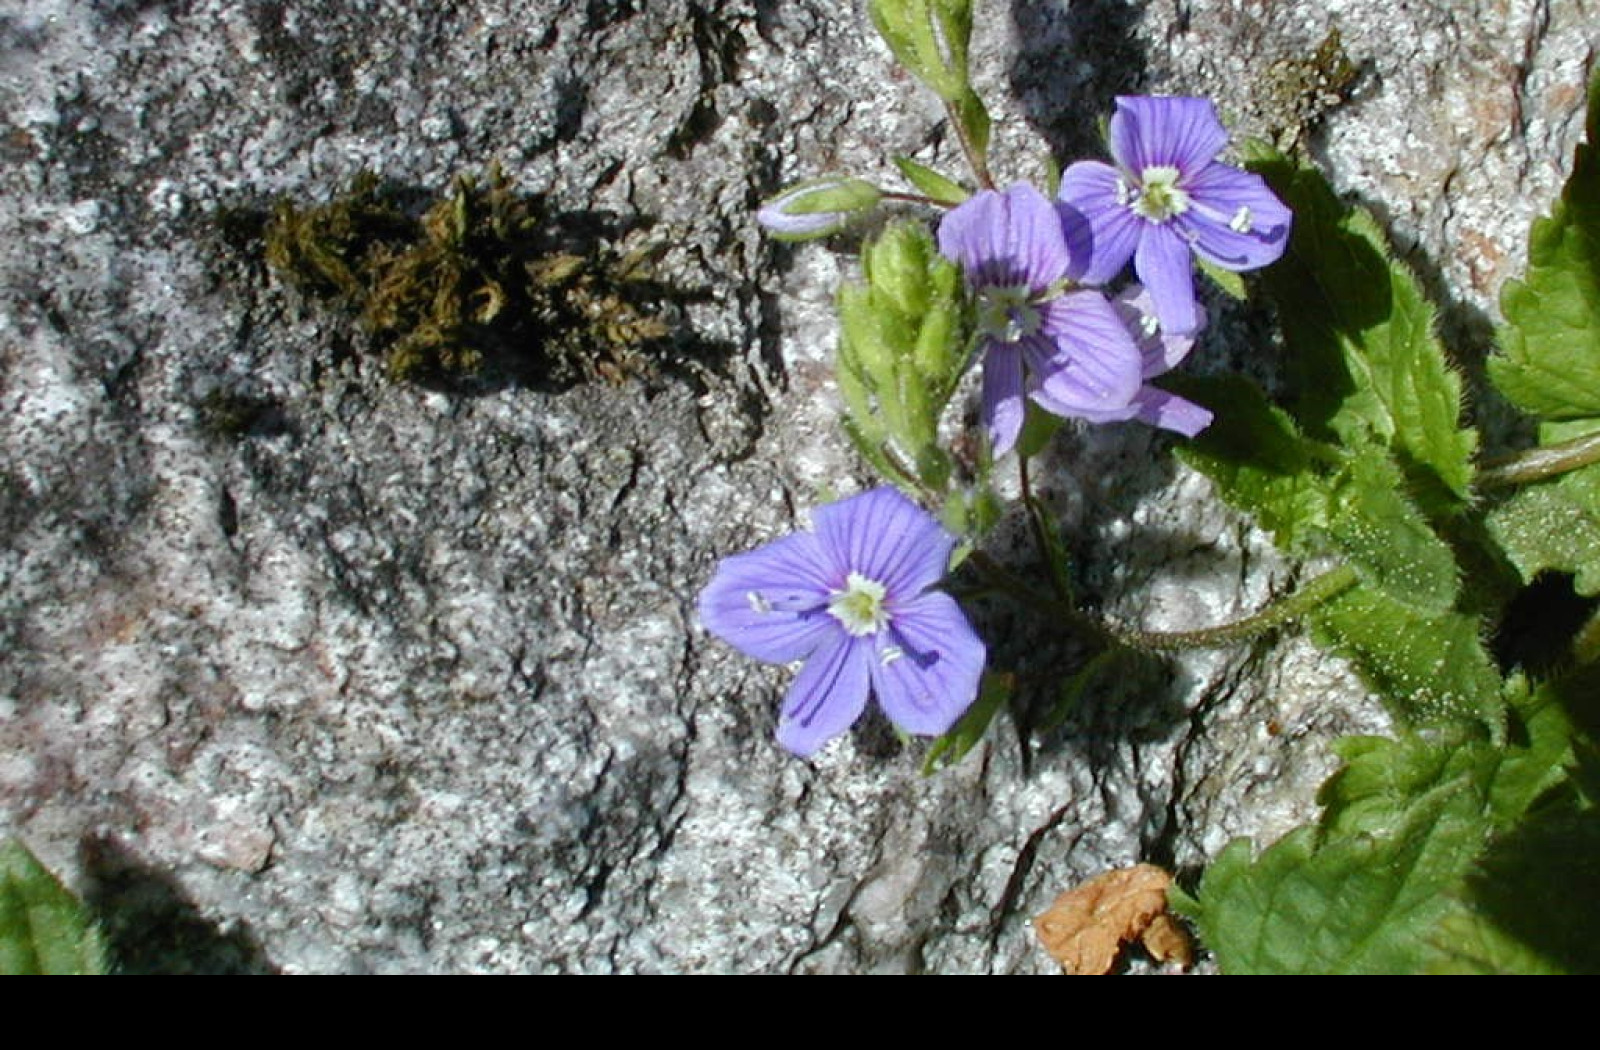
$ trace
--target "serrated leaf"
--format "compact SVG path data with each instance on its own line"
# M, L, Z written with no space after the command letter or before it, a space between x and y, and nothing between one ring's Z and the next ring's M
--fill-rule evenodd
M105 952L102 937L81 903L20 843L9 839L0 844L0 974L102 974L106 972Z
M1270 403L1256 384L1240 377L1168 376L1165 384L1177 394L1214 407L1217 416L1210 427L1175 451L1182 461L1211 478L1228 504L1252 514L1262 527L1272 532L1280 548L1305 551L1304 539L1325 529L1331 512L1327 472L1343 463L1343 454L1333 447L1302 437L1290 416Z
M1525 279L1508 281L1501 291L1501 311L1507 321L1498 334L1502 353L1488 360L1491 381L1515 404L1533 414L1552 419L1600 417L1600 151L1600 75L1590 85L1586 142L1576 149L1572 173L1550 215L1535 221L1530 232L1528 269Z
M1368 583L1399 603L1427 613L1443 614L1452 608L1459 589L1457 565L1452 551L1437 537L1423 517L1403 496L1401 473L1385 453L1370 446L1356 453L1332 490L1328 532Z
M1522 489L1488 515L1489 530L1526 583L1547 570L1573 574L1576 592L1589 597L1600 593L1600 500L1593 494L1600 490L1600 467L1593 466L1552 481Z
M1363 445L1375 437L1392 451L1411 480L1414 498L1431 518L1448 517L1469 500L1476 432L1460 426L1462 382L1434 334L1434 311L1407 267L1392 258L1381 231L1365 210L1345 208L1319 173L1270 152L1250 163L1295 212L1291 241L1284 258L1261 272L1260 287L1277 304L1296 386L1295 416L1311 438Z
M903 156L895 156L893 161L904 177L917 189L932 200L953 206L961 204L971 196L969 190L931 168Z
M1215 952L1224 974L1331 974L1415 972L1430 959L1427 939L1455 906L1446 893L1459 883L1464 867L1483 845L1484 828L1448 783L1417 801L1390 835L1358 834L1319 843L1316 828L1300 828L1254 858L1247 839L1230 844L1207 871L1197 894L1202 908L1196 917L1204 942Z
M1547 972L1592 967L1595 957L1597 840L1587 814L1595 813L1569 780L1576 738L1571 708L1594 690L1594 681L1580 674L1530 691L1519 680L1508 689L1516 743L1497 742L1469 727L1458 726L1425 736L1347 738L1336 745L1345 763L1318 793L1325 810L1319 826L1299 829L1254 859L1248 842L1231 843L1207 873L1195 897L1172 899L1196 919L1225 972ZM1585 936L1570 936L1569 926L1586 931Z
M1405 725L1476 719L1497 727L1503 720L1500 677L1480 638L1479 619L1457 611L1430 615L1394 599L1382 591L1364 584L1335 597L1309 618L1317 641L1349 658L1366 684L1382 697L1391 714Z

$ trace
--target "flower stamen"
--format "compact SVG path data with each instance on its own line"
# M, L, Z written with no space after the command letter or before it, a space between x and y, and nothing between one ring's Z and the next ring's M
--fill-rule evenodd
M1041 324L1040 312L1031 301L1031 294L1029 288L1014 286L987 286L980 290L978 296L978 323L981 334L1002 343L1010 344L1037 333Z
M883 584L851 571L847 577L845 590L833 592L828 604L828 612L853 636L860 637L875 634L889 623L890 617L884 603L886 589Z
M1135 213L1152 222L1163 223L1174 217L1181 215L1189 209L1191 202L1189 194L1177 184L1182 174L1176 166L1154 165L1144 169L1141 175L1141 189L1137 197L1129 205Z

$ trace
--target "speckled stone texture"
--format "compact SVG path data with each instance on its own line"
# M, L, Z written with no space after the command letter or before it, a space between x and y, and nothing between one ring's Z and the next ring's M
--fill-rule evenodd
M856 3L651 0L258 3L10 0L0 23L0 832L18 834L101 911L125 968L294 971L830 971L1049 972L1027 922L1069 884L1107 867L1151 859L1192 869L1239 833L1269 839L1309 816L1333 735L1383 729L1383 716L1342 668L1296 637L1170 661L1116 694L1090 695L1062 728L1034 738L1005 716L961 766L924 780L921 751L870 722L808 764L780 752L771 736L787 673L744 660L698 628L692 602L717 558L793 529L824 490L849 491L864 480L834 424L831 293L853 260L823 247L775 248L753 228L752 207L786 180L838 170L889 180L891 151L953 168L958 160L930 95L896 73ZM1483 353L1499 284L1519 268L1527 223L1553 199L1580 131L1582 90L1600 35L1600 10L1571 0L1117 3L981 3L974 72L999 121L994 165L1003 178L1041 178L1047 145L1065 160L1094 149L1095 122L1125 90L1210 94L1243 132L1280 130L1262 87L1274 62L1306 56L1336 24L1362 77L1304 142L1338 187L1373 208L1434 293L1468 367ZM686 360L619 385L435 389L391 383L354 324L287 289L217 236L217 207L330 196L363 167L422 190L498 159L519 186L570 212L644 221L662 279L690 291L669 314ZM1248 613L1300 574L1172 458L1167 437L1128 425L1065 431L1037 465L1039 488L1066 521L1084 592L1105 614L1153 628L1193 627ZM1213 300L1217 323L1187 367L1274 376L1278 350L1260 313ZM217 391L264 407L255 425L232 437L206 428L202 408ZM1016 655L1025 625L1005 606L983 607L976 620L999 656Z

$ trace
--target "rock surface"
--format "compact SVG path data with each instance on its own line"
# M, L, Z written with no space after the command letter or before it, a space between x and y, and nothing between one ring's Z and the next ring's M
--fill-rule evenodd
M831 292L851 261L822 247L776 248L757 234L751 208L786 180L841 169L888 181L890 152L955 166L932 98L896 73L856 4L594 0L168 5L22 0L0 15L0 288L0 833L16 834L100 908L125 967L306 971L1050 971L1026 921L1073 881L1142 859L1195 867L1239 833L1269 839L1309 816L1333 735L1382 729L1383 717L1343 670L1300 639L1179 659L1134 691L1087 699L1065 726L1034 740L1004 717L964 763L930 779L918 775L922 751L870 723L808 764L771 741L786 672L745 661L697 627L692 603L718 557L794 529L822 492L862 482L833 421ZM1499 283L1519 270L1527 223L1553 199L1581 130L1582 91L1600 36L1594 4L1563 0L1438 5L1356 0L1312 6L1215 0L1150 4L981 3L975 75L1000 124L994 166L1014 178L1040 178L1046 141L1063 158L1094 151L1094 123L1122 90L1209 94L1242 132L1284 132L1267 71L1312 52L1335 25L1362 75L1303 139L1338 188L1372 206L1445 306L1444 323L1469 356L1482 353ZM693 291L672 316L691 363L618 384L440 390L389 382L353 324L299 297L220 242L216 209L283 195L326 199L361 169L434 191L491 161L562 210L646 221L663 279ZM1296 571L1168 455L1165 437L1119 425L1064 433L1039 466L1040 487L1068 523L1085 590L1111 615L1158 629L1238 617L1293 583ZM1217 305L1220 319L1191 367L1274 372L1270 327L1247 309ZM263 408L241 433L206 426L205 405L219 393ZM1017 624L988 608L978 626L1002 653Z

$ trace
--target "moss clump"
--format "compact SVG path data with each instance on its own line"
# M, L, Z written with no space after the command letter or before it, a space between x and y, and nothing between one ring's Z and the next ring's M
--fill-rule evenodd
M280 277L308 294L339 300L354 310L385 352L390 375L402 379L462 379L477 376L492 360L509 371L561 383L597 378L615 381L646 370L642 349L667 337L667 326L650 310L654 285L643 277L639 255L620 257L602 245L573 251L535 198L517 194L497 165L480 178L458 176L447 194L413 219L400 196L368 172L357 177L346 192L326 204L306 208L280 201L263 231L267 262Z

